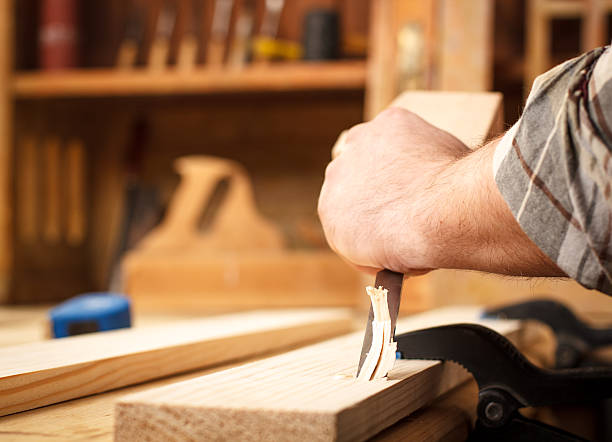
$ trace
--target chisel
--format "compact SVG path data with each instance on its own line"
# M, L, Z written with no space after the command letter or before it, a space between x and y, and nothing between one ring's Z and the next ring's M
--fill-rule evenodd
M393 341L400 303L403 279L403 274L384 269L380 271L376 274L375 287L381 287L387 290L387 301L391 323L391 333L390 340ZM374 319L374 312L372 304L370 308L363 342L359 362L356 376L358 377L360 373L372 344L373 338L373 334L372 323Z

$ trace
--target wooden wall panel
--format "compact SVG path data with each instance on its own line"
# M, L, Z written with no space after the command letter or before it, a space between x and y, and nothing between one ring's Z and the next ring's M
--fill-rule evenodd
M10 90L13 62L12 56L13 52L13 0L1 0L0 5L0 303L7 299L10 280L10 273L12 269L12 188L11 184L12 174L12 109L12 98Z

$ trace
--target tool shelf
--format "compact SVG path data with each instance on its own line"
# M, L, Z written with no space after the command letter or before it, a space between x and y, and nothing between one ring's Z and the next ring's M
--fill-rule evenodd
M84 69L59 72L28 72L15 75L12 86L14 96L18 99L58 98L67 97L134 96L154 96L245 92L273 92L319 90L357 90L365 88L366 76L366 61L310 62L278 63L261 66L247 67L241 70L199 68L184 72L174 70L152 71L145 69L124 70L110 69Z

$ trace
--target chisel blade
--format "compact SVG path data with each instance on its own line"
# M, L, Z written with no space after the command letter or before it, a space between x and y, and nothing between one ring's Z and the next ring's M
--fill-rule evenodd
M392 339L394 339L396 323L399 311L401 296L403 278L403 274L387 270L382 270L377 273L375 283L375 287L381 286L388 291L387 298L391 321ZM369 313L359 363L357 373L357 377L361 370L372 343L373 336L372 327L372 322L374 318L374 314L372 306L370 306Z

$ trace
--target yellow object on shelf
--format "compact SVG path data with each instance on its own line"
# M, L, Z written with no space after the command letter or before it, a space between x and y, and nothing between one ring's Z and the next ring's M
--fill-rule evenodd
M258 37L253 42L253 52L256 60L261 59L273 59L296 60L301 58L303 51L301 45L295 42L286 40L280 40L268 37Z

